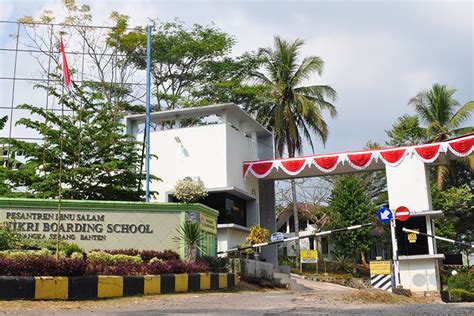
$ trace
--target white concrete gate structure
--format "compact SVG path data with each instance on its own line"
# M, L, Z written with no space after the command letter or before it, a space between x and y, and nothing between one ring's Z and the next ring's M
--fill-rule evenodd
M424 145L359 151L303 157L248 162L244 163L244 177L278 180L294 178L342 174L360 171L373 171L386 170L386 175L390 209L394 210L401 206L407 207L411 213L410 219L403 223L392 219L391 226L395 284L410 290L415 293L440 292L439 265L445 255L437 253L435 239L424 236L416 247L407 244L406 235L402 233L402 228L418 229L422 232L435 235L434 219L443 217L442 211L433 210L428 175L428 166L446 164L447 160L467 156L473 154L474 134L462 137L444 142Z
M449 160L473 154L474 134L440 143L373 150L367 150L274 160L273 138L271 133L235 104L218 104L197 108L188 108L151 113L151 121L157 128L151 135L151 153L159 157L151 162L150 171L163 179L150 187L159 194L154 201L171 202L173 187L177 180L188 177L202 180L206 188L217 200L225 197L225 205L210 206L220 211L218 227L218 251L224 251L244 241L251 225L259 224L272 232L276 231L274 180L342 174L364 171L386 171L390 210L402 206L408 207L413 215L408 221L401 223L392 222L391 236L402 235L402 228L416 229L429 234L435 234L433 220L442 217L442 212L432 210L429 181L427 172L429 166L444 164ZM422 250L414 248L402 241L393 239L393 256L396 284L416 292L440 291L438 265L445 255L437 253L435 239L419 236ZM140 142L143 138L144 114L126 117L127 133ZM262 248L262 257L277 266L276 245ZM201 118L208 123L211 117L218 118L212 124L196 125L189 121ZM160 128L160 123L172 123L172 128L165 128ZM243 218L232 217L242 210L246 211Z

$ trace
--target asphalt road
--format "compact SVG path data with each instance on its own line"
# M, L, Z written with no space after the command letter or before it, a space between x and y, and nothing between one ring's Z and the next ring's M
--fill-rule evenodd
M474 315L474 303L468 303L446 304L436 300L428 304L412 304L418 302L424 303L423 299L411 300L401 304L374 304L365 300L347 299L354 295L358 295L359 291L337 285L305 280L298 280L299 286L293 290L277 290L257 291L247 288L237 292L222 292L196 293L123 298L110 300L78 302L0 302L0 310L3 314L36 315L89 315L93 314L106 315L215 315L381 315Z

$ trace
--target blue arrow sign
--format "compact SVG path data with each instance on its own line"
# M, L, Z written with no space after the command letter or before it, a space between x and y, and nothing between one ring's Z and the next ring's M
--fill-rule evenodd
M392 211L390 209L385 207L381 207L378 211L377 214L378 220L382 223L386 223L388 222L392 219L393 215Z

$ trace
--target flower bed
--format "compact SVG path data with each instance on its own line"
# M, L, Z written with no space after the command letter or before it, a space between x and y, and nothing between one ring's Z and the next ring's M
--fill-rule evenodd
M167 260L160 259L157 257L148 258L154 253L150 252L142 252L143 257L138 255L115 254L99 251L95 251L85 254L76 252L67 257L63 254L58 258L54 256L47 250L40 251L20 252L0 252L0 276L86 276L107 275L128 276L154 274L152 275L165 274L169 274L211 272L209 264L204 261L194 261L190 262L180 260L178 254L171 251L161 252ZM145 257L147 261L142 258Z
M215 273L211 271L226 272L226 261L222 259L207 257L194 261L181 261L178 254L170 250L160 252L152 251L139 251L134 249L110 251L93 251L88 253L76 252L69 253L62 251L58 259L48 249L36 251L0 251L0 299L65 299L70 300L91 299L126 296L220 289L234 287L237 281L235 274L225 273Z

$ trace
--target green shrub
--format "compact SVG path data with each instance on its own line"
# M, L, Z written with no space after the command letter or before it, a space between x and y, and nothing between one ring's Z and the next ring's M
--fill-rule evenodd
M56 251L56 241L54 240L41 240L27 239L20 236L19 240L18 241L12 249L23 250L35 250L48 249L52 251Z
M16 244L17 244L20 239L21 238L19 234L10 229L10 228L7 223L0 223L0 250L5 250L14 249Z
M85 258L85 254L82 252L73 252L70 256L71 259L83 259Z
M459 274L451 276L448 279L448 288L451 289L465 289L463 290L474 292L474 274L472 273L459 273Z
M62 245L61 249L65 254L68 257L72 257L70 256L74 253L83 253L84 251L81 247L74 243L66 243Z
M296 267L295 259L290 257L282 257L284 258L279 258L279 265L285 266Z
M14 251L10 250L6 251L1 251L0 254L0 258L15 260L18 259L36 258L43 257L53 257L52 253L49 250L45 249L41 249L43 250L27 251Z
M455 288L450 290L449 289L450 297L452 302L474 302L474 292L468 291L464 289L459 289Z
M228 272L228 268L229 262L228 258L223 257L201 256L202 257L198 258L198 262L202 262L206 263L209 267L211 272L215 272L226 273Z
M114 255L104 252L98 251L96 252L91 252L87 254L87 261L91 263L98 263L107 265L112 266L124 263L143 264L143 260L138 256L133 256L118 254L119 255Z
M352 271L352 263L350 259L350 258L343 254L337 254L335 257L335 267L336 271L351 273Z

